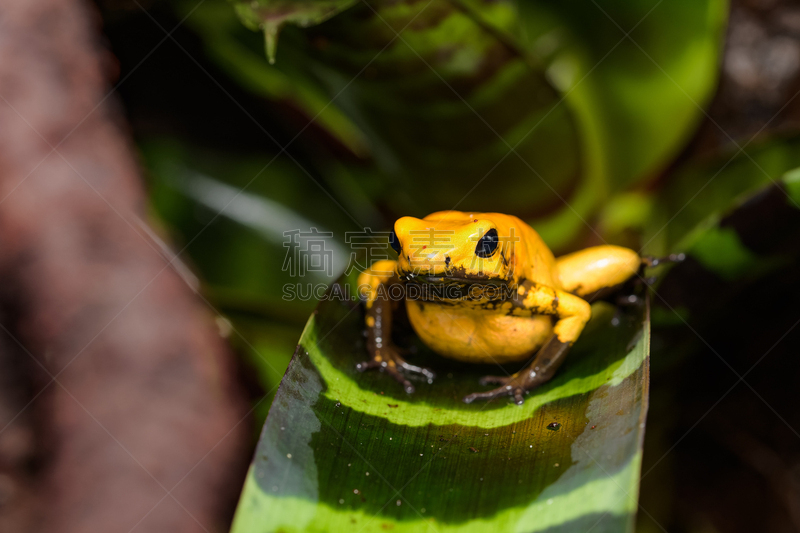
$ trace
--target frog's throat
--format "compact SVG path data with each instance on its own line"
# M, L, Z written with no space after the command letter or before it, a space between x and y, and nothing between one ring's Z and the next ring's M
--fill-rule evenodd
M449 273L434 275L430 273L408 272L398 270L399 279L406 285L406 298L416 300L438 302L486 302L505 301L511 299L515 296L517 284L514 279L508 280L498 276L478 275L464 275L463 271L453 275Z
M397 273L401 281L423 284L448 285L475 285L496 286L511 287L516 286L516 280L497 276L468 274L463 272L447 272L436 274L432 274L428 272L398 270Z
M466 280L457 278L427 277L433 281L424 281L418 276L404 282L406 299L433 302L466 302L481 303L506 301L514 298L517 291L502 280Z

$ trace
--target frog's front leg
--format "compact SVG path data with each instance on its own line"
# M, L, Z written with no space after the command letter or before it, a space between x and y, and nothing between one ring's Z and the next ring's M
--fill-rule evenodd
M393 313L401 302L391 300L392 287L401 283L395 272L396 261L377 261L372 267L360 275L357 282L360 293L365 300L366 311L367 347L371 360L357 364L356 368L362 372L371 369L378 369L387 373L402 384L406 393L413 393L415 388L402 372L422 374L430 383L436 375L426 368L410 364L401 357L399 350L391 341L392 321Z
M591 308L586 301L572 294L549 287L528 282L524 282L519 288L517 296L513 301L512 313L518 315L524 314L537 315L555 315L557 319L552 335L538 351L532 362L525 368L510 376L487 376L481 379L481 384L498 384L502 386L490 391L474 393L464 397L463 402L470 403L477 399L491 399L504 396L512 396L516 404L521 405L524 401L523 394L551 379L564 360L571 346L579 336L591 315Z

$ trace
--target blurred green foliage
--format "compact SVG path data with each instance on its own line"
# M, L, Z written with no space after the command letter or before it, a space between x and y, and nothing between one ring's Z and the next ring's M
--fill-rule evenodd
M259 152L211 150L177 138L145 138L140 145L150 174L153 206L202 278L210 300L234 322L233 340L255 367L262 389L273 390L316 299L286 299L283 286L298 281L286 269L286 230L315 228L332 232L338 270L351 261L344 233L362 228L387 229L395 217L451 208L510 212L529 220L557 253L605 240L656 254L685 250L726 280L760 269L760 258L717 222L746 198L800 164L796 138L775 139L752 147L673 162L690 140L716 87L728 7L723 0L599 0L590 2L439 0L389 2L337 0L279 1L170 0L175 12L201 41L205 57L243 89L286 112L262 127L287 133L283 151L268 141ZM270 65L264 39L272 45L276 63ZM312 277L311 282L328 282L325 276Z
M726 18L726 3L718 0L667 2L660 1L576 3L536 2L468 2L439 0L391 3L273 2L234 2L245 25L271 34L283 26L274 67L268 67L260 37L247 32L223 2L204 2L187 21L203 38L210 56L248 89L299 108L352 152L369 170L349 173L348 185L390 214L422 214L448 208L513 212L532 221L553 247L565 249L587 229L587 222L614 192L652 180L685 144L715 86L721 38ZM303 25L322 23L302 31L291 25L297 16ZM186 13L195 5L179 4ZM332 9L344 11L329 19ZM329 184L342 178L328 175Z

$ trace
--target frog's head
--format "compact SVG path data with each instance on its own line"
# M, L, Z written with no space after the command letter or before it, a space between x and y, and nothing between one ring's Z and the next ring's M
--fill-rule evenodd
M490 219L476 214L474 218L466 216L444 216L439 219L403 217L396 221L391 238L391 245L398 254L398 274L407 280L422 283L497 284L505 285L511 283L513 274L509 257L510 252L509 240L504 237L502 229Z

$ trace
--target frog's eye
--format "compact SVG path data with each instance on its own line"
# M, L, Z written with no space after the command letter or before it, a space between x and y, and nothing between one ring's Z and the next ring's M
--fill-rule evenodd
M497 249L499 241L497 231L495 228L491 229L478 241L475 252L477 256L484 258L490 257Z
M401 246L396 234L394 230L390 234L389 238L389 242L392 248L399 254L401 253Z

